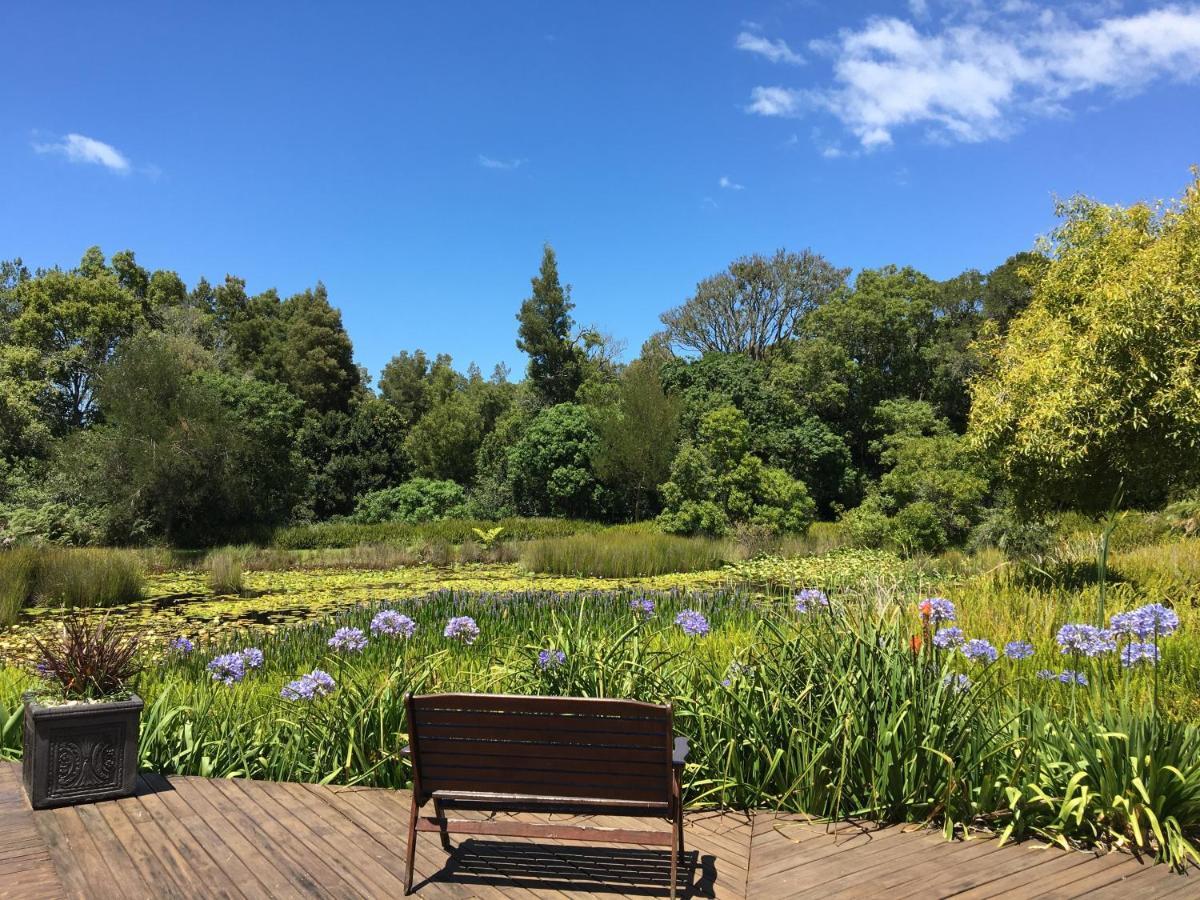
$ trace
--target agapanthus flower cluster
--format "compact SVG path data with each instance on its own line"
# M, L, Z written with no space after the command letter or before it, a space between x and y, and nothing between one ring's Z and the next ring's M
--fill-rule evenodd
M630 600L630 608L636 614L648 619L655 613L655 604L653 600L643 597Z
M710 626L705 616L696 610L686 609L678 613L674 621L688 636L699 637L707 635L710 630Z
M264 655L261 649L253 647L246 647L241 652L242 658L247 669L254 669L261 668L264 663Z
M922 619L926 622L933 625L943 622L956 621L956 611L953 603L945 598L936 597L924 599L917 605Z
M1172 634L1179 627L1180 621L1177 613L1161 604L1148 604L1128 612L1113 615L1110 622L1112 630L1119 634L1138 638L1144 642Z
M961 648L964 656L973 661L988 664L996 661L998 657L998 651L991 643L983 639L972 639L965 642Z
M935 633L932 639L934 646L943 650L950 650L963 646L965 639L961 628L953 627L941 628Z
M382 635L396 637L410 638L414 635L417 626L413 619L394 610L384 610L377 612L370 624L370 630L373 635Z
M1095 657L1117 649L1113 632L1088 624L1065 624L1059 630L1055 638L1063 654L1077 654L1089 657Z
M814 588L806 588L799 591L794 598L795 603L794 608L797 613L805 614L820 609L828 609L830 604L827 595L821 590Z
M330 648L336 651L350 653L362 652L367 645L367 639L362 629L351 627L342 627L337 629L327 643Z
M214 680L227 685L232 685L240 682L244 679L246 672L246 666L244 657L242 653L228 653L217 656L207 664L207 668Z
M285 685L281 692L281 697L286 700L295 701L309 701L329 695L336 688L336 682L329 674L319 669L315 669L311 672L301 676Z
M191 654L195 648L194 644L187 636L179 636L170 641L169 646L170 651L183 655Z
M537 662L538 666L543 670L552 670L557 668L566 662L566 655L564 651L552 648L541 650L538 655Z
M1032 643L1028 641L1019 640L1009 642L1005 645L1004 654L1008 659L1016 661L1027 659L1034 655L1035 649Z
M1061 683L1076 686L1087 686L1089 682L1085 673L1071 670L1065 670L1058 674L1057 678Z
M962 693L969 689L970 685L970 678L964 674L946 674L943 679L943 685L949 688L956 693Z
M1152 666L1157 664L1159 657L1159 649L1155 643L1147 642L1131 642L1122 648L1120 652L1121 665L1126 668L1132 668L1144 663Z
M458 616L450 618L443 632L444 637L457 640L468 645L473 644L480 634L480 629L473 618L468 616Z

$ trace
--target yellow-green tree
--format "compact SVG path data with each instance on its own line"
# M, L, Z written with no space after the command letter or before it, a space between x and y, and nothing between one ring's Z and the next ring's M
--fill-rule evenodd
M1036 285L1029 307L1013 321L1007 337L983 341L991 361L973 384L969 436L975 446L995 459L1001 473L1028 507L1070 505L1092 510L1108 506L1123 481L1127 503L1151 505L1200 482L1200 173L1178 201L1156 205L1115 206L1080 197L1060 205L1061 222L1048 241L1049 262Z

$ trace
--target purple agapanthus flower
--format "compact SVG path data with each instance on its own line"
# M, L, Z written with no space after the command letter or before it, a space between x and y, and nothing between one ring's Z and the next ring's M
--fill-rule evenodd
M261 649L253 647L247 647L242 650L241 653L246 669L253 669L261 668L264 662L264 655Z
M1064 684L1083 686L1087 686L1089 682L1085 673L1069 670L1065 670L1056 677L1060 682Z
M171 641L168 646L170 651L183 655L191 654L195 648L194 644L187 636L178 636Z
M564 664L566 660L566 655L564 651L550 648L552 649L544 649L539 652L537 660L538 666L543 670L550 670L555 669Z
M965 639L961 628L953 627L941 628L935 633L932 639L933 644L938 648L944 650L949 650L957 648L963 645Z
M703 614L695 610L686 609L678 613L674 621L688 636L702 637L708 634L711 628L708 621Z
M820 609L828 609L830 604L827 595L821 590L814 588L804 588L794 596L794 608L797 613L805 614Z
M1059 629L1056 638L1063 654L1081 654L1090 658L1115 650L1116 646L1113 632L1088 624L1066 624Z
M918 605L921 618L933 625L956 620L956 610L953 603L945 598L935 597L922 600Z
M1036 677L1043 680L1053 680L1057 678L1057 673L1049 669L1041 669L1036 672Z
M282 689L281 694L282 699L294 701L309 701L329 695L336 688L336 682L329 674L319 669L314 670L290 682Z
M367 644L367 639L362 629L351 627L341 627L336 630L334 634L327 642L328 646L335 651L351 653L363 652Z
M207 664L207 669L211 674L213 679L226 685L231 685L241 682L244 678L246 673L245 660L241 653L228 653L217 656Z
M1156 665L1159 659L1159 649L1155 643L1147 642L1132 642L1121 648L1120 657L1122 666L1126 668L1132 668L1141 664Z
M970 678L964 674L947 674L943 679L943 685L949 688L956 693L961 693L966 691L970 686Z
M458 640L467 645L473 644L480 634L480 629L474 619L468 616L459 616L450 618L444 630L444 637Z
M995 662L998 657L998 651L991 643L983 639L972 639L965 642L962 647L962 653L970 660L987 664Z
M636 614L644 618L649 618L655 613L655 604L653 600L643 597L630 600L630 608Z
M394 610L380 610L373 618L370 624L370 630L372 634L377 635L396 636L410 638L414 635L417 627L413 619Z
M1148 604L1128 612L1115 614L1111 619L1110 623L1113 631L1119 634L1138 638L1142 641L1147 641L1172 634L1179 627L1180 621L1176 612L1158 603Z
M1008 659L1016 661L1026 659L1034 655L1035 649L1032 643L1028 641L1019 640L1009 642L1005 645L1004 654Z

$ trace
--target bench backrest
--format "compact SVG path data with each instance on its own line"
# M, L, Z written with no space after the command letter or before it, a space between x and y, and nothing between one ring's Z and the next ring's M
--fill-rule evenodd
M673 728L671 707L628 700L469 694L433 694L407 697L410 741L414 767L414 787L423 798L436 794L473 794L519 798L596 800L659 807L671 800Z

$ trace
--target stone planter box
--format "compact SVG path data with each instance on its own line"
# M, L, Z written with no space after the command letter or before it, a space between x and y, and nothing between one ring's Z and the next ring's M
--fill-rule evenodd
M24 697L24 753L22 763L24 789L33 808L37 809L128 796L134 792L136 783L140 714L144 704L135 694L130 700L49 707L40 705L28 692Z

